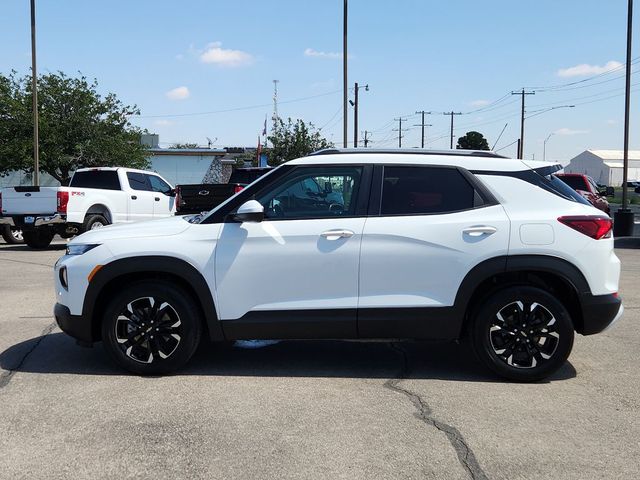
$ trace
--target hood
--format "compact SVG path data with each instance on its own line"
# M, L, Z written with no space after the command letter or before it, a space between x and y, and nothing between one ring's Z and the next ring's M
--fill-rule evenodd
M102 243L109 240L132 238L139 238L176 235L184 231L190 227L190 223L184 217L178 216L163 219L125 224L111 225L87 232L73 239L70 244Z

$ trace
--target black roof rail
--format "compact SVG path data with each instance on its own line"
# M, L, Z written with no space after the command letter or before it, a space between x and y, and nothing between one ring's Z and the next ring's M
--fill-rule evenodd
M510 158L498 154L492 151L482 150L465 150L461 149L451 150L442 150L420 149L413 148L411 149L387 149L365 148L326 148L309 154L309 156L315 156L341 154L406 154L429 155L464 156L499 158Z

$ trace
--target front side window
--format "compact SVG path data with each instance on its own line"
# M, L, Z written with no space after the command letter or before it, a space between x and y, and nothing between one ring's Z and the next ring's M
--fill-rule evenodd
M172 189L169 184L168 184L163 180L159 177L154 175L145 175L149 182L152 191L165 194L165 195L169 195Z
M439 167L407 166L386 166L384 170L381 206L381 215L400 215L433 214L453 212L474 208L477 196L473 187L467 180L460 171L455 168Z
M130 187L134 190L141 191L150 191L151 187L145 175L140 173L134 172L128 172L127 175Z
M362 167L333 167L324 169L314 168L306 168L296 169L267 191L259 195L257 199L265 208L265 217L269 219L296 219L350 216L355 215L358 191L360 187L362 172Z

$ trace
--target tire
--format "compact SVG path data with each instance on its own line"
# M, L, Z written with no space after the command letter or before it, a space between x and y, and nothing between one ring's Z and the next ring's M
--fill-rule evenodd
M9 225L3 225L1 236L7 244L20 244L24 243L23 234L22 229L14 227L10 227Z
M23 235L24 241L30 248L37 249L44 249L48 247L53 239L55 233L47 228L39 228L41 229L23 231Z
M159 375L173 373L186 365L198 347L202 331L202 320L200 312L191 296L183 290L167 282L161 281L143 281L127 287L113 298L106 308L101 327L103 344L107 352L118 365L133 373L141 375Z
M483 302L472 320L471 329L471 340L474 351L479 360L495 373L510 380L525 382L541 380L558 370L566 361L572 349L574 338L574 327L568 311L558 299L548 292L539 288L524 286L515 286L500 290L490 296Z
M101 228L110 224L108 220L102 215L98 214L87 214L82 228L84 232L94 229Z

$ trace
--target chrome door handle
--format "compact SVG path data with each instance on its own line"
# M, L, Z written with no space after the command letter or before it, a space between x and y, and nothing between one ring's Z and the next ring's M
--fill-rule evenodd
M478 237L484 235L490 235L496 232L498 230L494 227L490 226L473 226L463 230L463 233L473 237Z
M340 238L348 238L353 236L355 232L348 230L342 230L338 229L336 230L332 230L326 231L320 234L320 235L328 240L337 240Z

